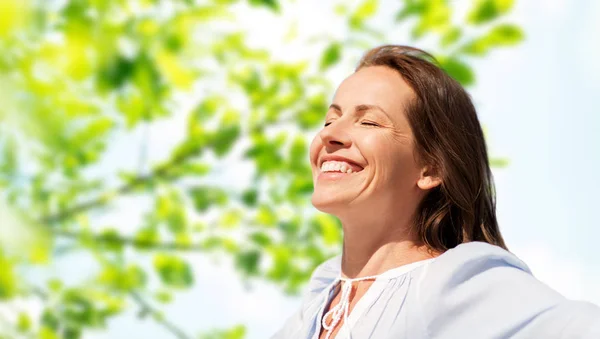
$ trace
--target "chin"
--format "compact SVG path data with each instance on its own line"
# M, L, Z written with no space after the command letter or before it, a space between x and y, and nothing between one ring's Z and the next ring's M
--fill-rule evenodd
M348 207L349 200L351 199L329 194L317 193L312 194L311 204L317 209L322 212L330 214L336 214L335 212Z

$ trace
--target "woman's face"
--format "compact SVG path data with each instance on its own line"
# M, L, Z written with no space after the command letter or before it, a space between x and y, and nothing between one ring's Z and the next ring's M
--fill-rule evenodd
M310 158L314 182L313 205L321 211L338 215L348 208L358 206L374 213L379 213L387 207L409 205L417 199L420 170L413 155L413 135L405 114L405 108L415 93L395 70L382 66L364 67L343 81L337 90L332 103L325 117L325 125L313 140L310 150Z

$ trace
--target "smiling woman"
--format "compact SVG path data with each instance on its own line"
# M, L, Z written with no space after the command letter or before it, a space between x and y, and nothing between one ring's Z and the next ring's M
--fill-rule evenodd
M496 220L494 189L484 137L472 102L464 89L436 65L430 55L415 48L387 45L370 50L361 60L355 72L342 82L325 117L325 125L311 143L310 156L314 185L312 202L315 207L340 219L344 234L343 253L322 264L314 271L302 306L272 338L316 339L348 338L600 338L600 309L590 303L569 301L533 277L527 266L507 250Z

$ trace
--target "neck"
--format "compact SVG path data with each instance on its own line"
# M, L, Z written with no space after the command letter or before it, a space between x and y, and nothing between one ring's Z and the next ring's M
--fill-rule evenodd
M415 262L435 257L440 254L431 251L424 245L418 243L411 234L408 220L393 218L394 222L382 220L375 222L372 218L369 222L365 220L362 222L356 218L352 218L351 221L342 220L344 232L344 238L342 258L342 278L356 278L377 275L394 268Z

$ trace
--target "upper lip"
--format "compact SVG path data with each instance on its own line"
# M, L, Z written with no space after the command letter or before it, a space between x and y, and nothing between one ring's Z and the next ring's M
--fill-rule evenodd
M321 156L318 163L319 168L321 168L324 162L329 161L341 161L346 162L353 166L354 167L360 167L361 170L364 167L360 165L356 162L342 156L330 154L326 154L326 155Z

